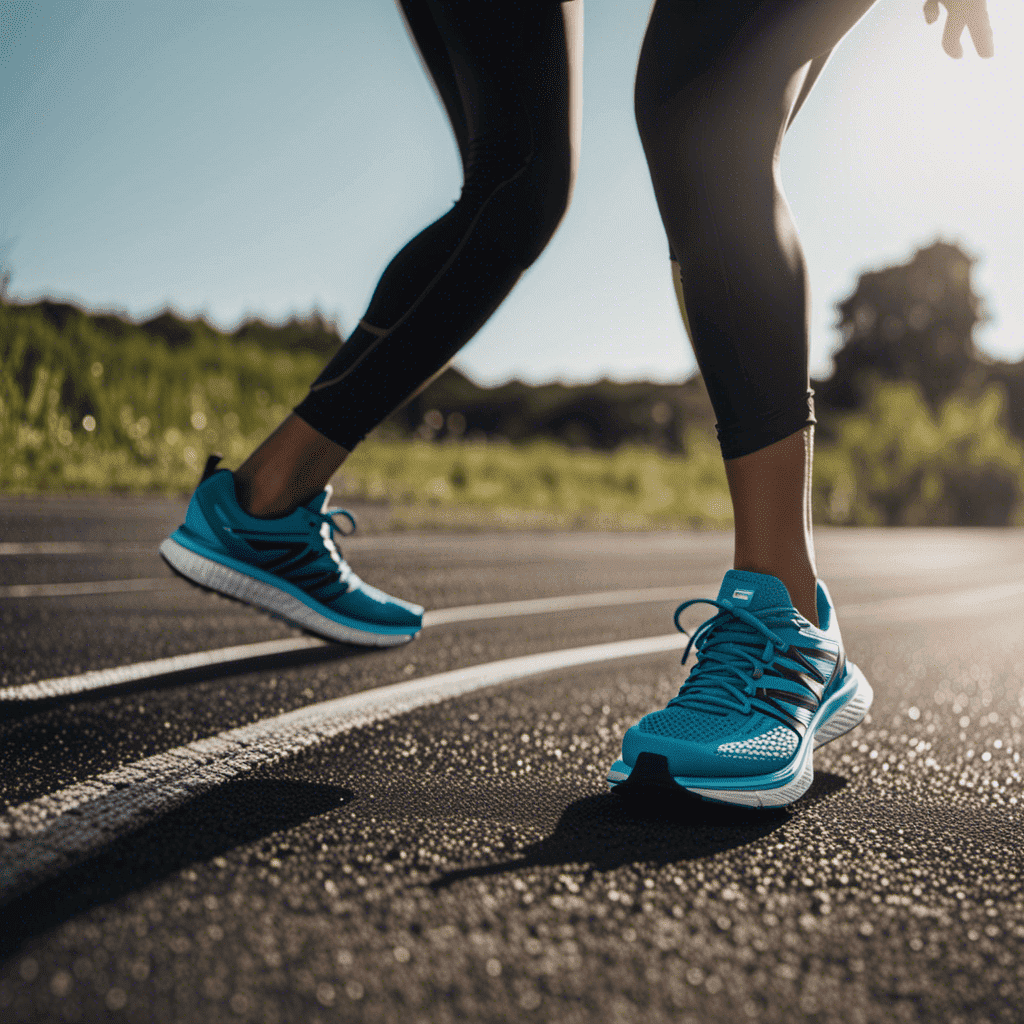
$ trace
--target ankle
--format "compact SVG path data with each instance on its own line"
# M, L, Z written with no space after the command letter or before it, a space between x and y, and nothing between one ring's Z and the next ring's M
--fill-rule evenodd
M320 493L348 454L346 450L322 435L292 412L282 423L249 457L234 474L236 494L240 507L250 515L266 518L279 518L307 503Z
M258 518L280 518L289 514L302 505L311 500L315 493L311 493L303 501L303 495L295 493L293 489L279 482L267 481L237 471L233 474L236 499L239 505L246 514Z

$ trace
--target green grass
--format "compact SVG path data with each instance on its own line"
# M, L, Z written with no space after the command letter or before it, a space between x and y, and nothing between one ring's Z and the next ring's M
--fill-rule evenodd
M393 521L405 525L475 521L472 511L508 525L626 529L730 527L733 521L725 474L716 441L695 428L686 435L686 457L669 456L648 448L624 447L611 454L573 450L543 441L517 445L409 442L366 442L343 467L338 479L339 494L391 503ZM819 445L815 454L814 496L815 522L834 525L885 526L956 525L1024 525L1024 448L1005 428L1005 394L995 385L974 396L954 395L933 413L915 384L886 384L873 387L868 407L833 421L834 443Z
M86 317L72 317L60 331L32 309L0 305L0 441L5 455L0 465L0 491L11 493L69 489L186 492L192 489L207 452L217 449L237 464L300 400L324 363L316 353L272 351L254 342L233 342L211 331L200 332L194 344L177 348L161 343L139 330L129 330L119 339L102 332Z
M337 497L389 502L395 525L494 525L547 527L584 527L604 529L713 528L732 524L724 471L716 442L696 432L688 438L688 457L670 457L650 449L624 447L610 454L576 450L545 440L514 445L482 442L367 441L357 449L336 477Z
M302 350L280 351L197 328L188 344L174 347L130 326L113 338L86 316L72 316L59 329L34 308L0 305L0 441L6 454L0 468L0 490L6 493L89 490L189 494L208 454L219 450L229 467L236 467L303 396L323 364L324 355ZM548 441L519 444L369 440L359 447L336 480L339 496L390 503L396 524L433 523L624 527L728 525L730 516L724 473L715 443L694 430L685 459L635 447L608 454L574 450Z
M840 418L833 424L836 439L816 452L814 478L816 520L823 522L848 525L924 526L928 525L1024 526L1024 447L1006 428L1006 394L1001 385L991 384L979 394L953 394L933 413L916 383L874 383L865 409Z
M187 341L175 344L122 321L108 328L84 314L68 315L59 325L37 307L0 305L0 493L107 491L190 493L209 452L222 452L227 466L236 468L302 397L324 362L323 353L271 345L256 335L231 337L194 322ZM547 440L517 443L367 439L335 478L339 497L388 504L393 525L485 525L618 528L718 528L731 526L731 507L717 442L693 426L685 434L685 455L669 455L648 447L625 446L611 453L574 449ZM817 445L814 480L816 520L847 525L1024 525L1024 448L1006 429L1006 396L998 384L974 394L955 394L933 412L915 384L874 383L867 407L827 422L831 443Z

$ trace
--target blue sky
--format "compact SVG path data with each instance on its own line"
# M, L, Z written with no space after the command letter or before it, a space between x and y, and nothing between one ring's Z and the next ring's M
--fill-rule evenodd
M294 0L290 2L63 0L36 3L0 0L0 240L14 273L10 291L18 297L52 296L145 317L166 305L231 328L246 314L277 320L318 307L349 329L359 317L385 264L410 236L449 208L460 188L457 153L446 121L392 0ZM807 255L812 285L812 372L825 373L837 342L834 305L853 289L858 273L907 259L937 238L957 242L978 259L974 281L994 320L977 331L979 346L1001 359L1024 357L1024 149L1019 118L1024 102L1024 5L1018 0L989 0L997 56L982 62L965 34L963 60L951 60L940 48L941 23L926 25L919 0L880 0L838 48L784 143L783 182ZM672 295L665 243L632 115L632 80L650 5L644 0L585 0L583 161L572 206L555 239L495 316L461 353L456 364L484 384L507 380L681 379L695 368Z

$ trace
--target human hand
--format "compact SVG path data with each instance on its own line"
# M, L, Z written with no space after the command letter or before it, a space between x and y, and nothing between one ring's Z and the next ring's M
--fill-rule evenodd
M960 41L964 27L968 28L978 54L985 59L994 56L993 36L985 0L940 0L947 9L947 15L942 43L945 52L954 58L962 58L963 49ZM939 0L926 0L923 9L926 22L931 25L939 17Z

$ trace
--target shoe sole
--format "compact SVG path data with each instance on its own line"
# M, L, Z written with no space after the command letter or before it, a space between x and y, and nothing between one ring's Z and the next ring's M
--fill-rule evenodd
M749 807L771 808L788 805L803 795L813 783L813 754L816 749L849 732L863 721L873 701L873 689L858 667L848 661L846 682L816 712L793 759L786 767L768 775L710 780L705 778L671 776L665 756L641 752L633 769L619 759L607 773L611 790L663 788L682 789L707 801Z
M388 632L377 632L372 625L353 620L339 621L320 612L305 602L309 599L297 588L282 580L275 584L255 577L186 547L170 537L164 540L159 548L159 553L174 572L194 584L267 611L303 629L330 640L366 646L389 647L407 643L422 627L375 627Z

